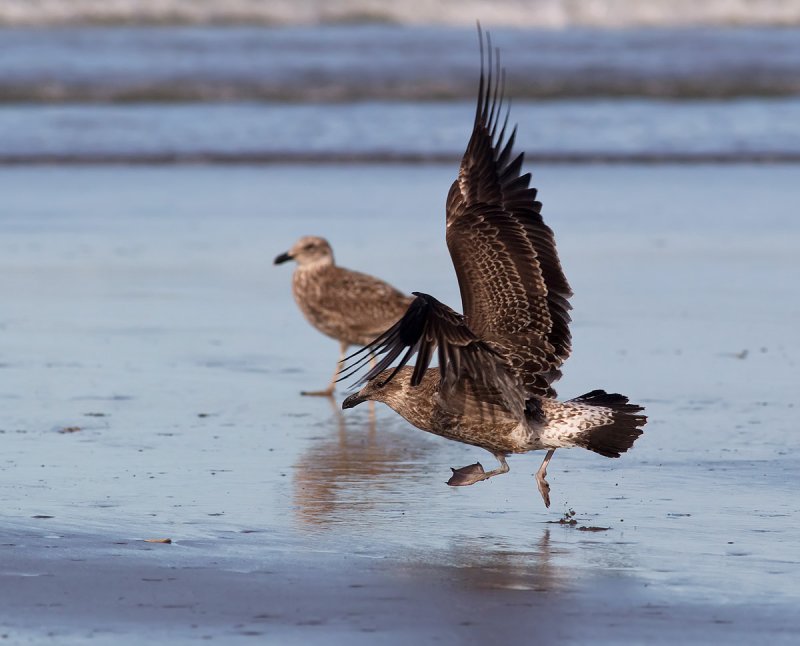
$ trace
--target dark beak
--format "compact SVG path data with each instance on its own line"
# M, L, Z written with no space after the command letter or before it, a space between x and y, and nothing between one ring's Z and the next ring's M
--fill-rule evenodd
M352 408L367 400L363 397L358 392L347 397L342 403L342 409L347 409Z
M294 257L287 252L282 254L281 254L275 258L274 263L276 265L284 263L292 259Z

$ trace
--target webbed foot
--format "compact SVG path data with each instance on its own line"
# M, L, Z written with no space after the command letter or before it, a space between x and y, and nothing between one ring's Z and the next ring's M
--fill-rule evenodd
M539 469L535 475L538 489L546 507L549 508L550 504L550 486L546 479L547 471L547 467L554 454L555 449L549 449Z
M549 508L550 506L550 498L549 494L550 490L550 486L544 477L537 474L536 480L538 489L541 496L546 507Z
M450 486L464 486L471 485L482 480L486 479L487 475L480 462L457 469L451 468L453 474L446 484Z

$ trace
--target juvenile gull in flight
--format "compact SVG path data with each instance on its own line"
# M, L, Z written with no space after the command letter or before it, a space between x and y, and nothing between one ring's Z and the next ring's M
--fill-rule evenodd
M448 485L470 485L508 471L507 455L541 449L548 451L535 479L546 506L550 504L546 470L556 448L582 447L611 458L630 449L647 421L640 406L629 403L626 397L597 390L565 402L558 402L552 383L561 376L560 367L571 351L569 300L572 292L561 268L552 231L543 221L530 174L520 174L524 154L512 155L516 127L507 135L508 110L502 119L504 74L487 34L488 65L485 73L483 35L478 28L481 45L481 71L474 129L446 202L446 240L457 275L464 314L459 314L429 295L418 292L404 316L354 356L365 353L348 367L348 375L359 369L368 356L381 355L380 361L365 375L363 388L342 402L346 409L368 400L384 402L412 424L428 432L489 450L499 460L499 467L487 473L479 463L454 470ZM429 368L434 351L438 354L438 368ZM416 365L406 365L416 353ZM399 366L389 368L400 357Z
M412 299L385 282L372 276L337 266L329 243L321 237L306 236L299 239L289 251L278 256L273 262L277 265L293 259L298 263L292 279L292 289L295 300L308 322L324 334L340 342L340 358L328 387L324 390L303 392L304 395L332 396L339 368L350 345L366 345L399 319L406 310Z

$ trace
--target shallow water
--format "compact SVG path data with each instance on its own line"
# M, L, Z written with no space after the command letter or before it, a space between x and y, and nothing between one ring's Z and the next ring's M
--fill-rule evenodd
M458 308L458 292L443 240L443 201L455 169L445 165L353 167L6 168L0 174L0 299L0 339L1 542L0 625L17 642L45 640L51 632L62 644L104 638L131 644L144 637L173 644L208 637L228 642L266 634L294 642L399 643L414 639L522 638L535 632L542 642L636 643L794 641L800 626L796 407L798 288L797 166L534 167L547 222L556 230L561 258L574 290L574 352L558 390L565 398L602 386L646 405L650 421L633 451L616 461L580 451L558 451L549 469L553 508L544 509L532 479L542 455L513 456L509 475L457 491L444 486L451 467L492 459L484 452L421 433L381 406L373 420L365 406L343 414L327 400L300 398L298 391L326 383L336 357L336 345L306 325L289 296L289 268L271 261L304 232L328 236L341 264L381 275L406 291L423 290ZM578 526L556 524L569 508L577 513ZM170 545L142 541L170 537Z

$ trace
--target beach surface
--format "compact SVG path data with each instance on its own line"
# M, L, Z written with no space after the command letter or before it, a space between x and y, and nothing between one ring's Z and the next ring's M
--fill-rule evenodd
M459 310L458 289L444 242L444 200L455 165L6 167L0 170L0 402L0 636L9 643L192 643L200 641L324 644L476 643L796 643L800 635L800 520L797 395L800 268L796 165L654 166L557 165L531 169L573 290L574 351L558 389L563 398L605 387L645 406L650 421L632 451L616 461L578 450L557 452L549 468L553 507L545 510L532 479L543 455L512 456L508 475L459 490L444 486L452 467L493 460L487 453L425 434L382 407L341 412L337 403L298 395L328 382L338 346L306 325L290 296L290 266L273 267L272 260L303 233L328 236L340 264L381 276L405 291L426 291Z

